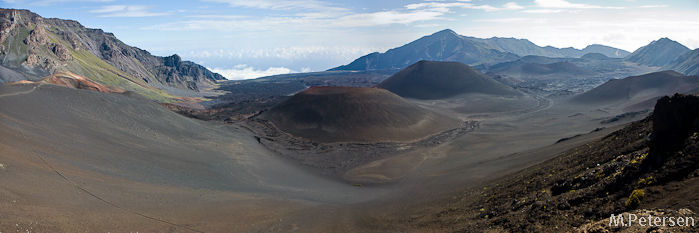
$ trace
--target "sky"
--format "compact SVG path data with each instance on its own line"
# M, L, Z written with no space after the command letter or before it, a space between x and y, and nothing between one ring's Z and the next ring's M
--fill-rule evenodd
M383 52L445 29L451 29L461 35L481 38L502 37L527 39L540 46L571 47L580 49L592 44L601 44L632 51L666 36L692 49L699 47L699 0L522 0L342 0L170 0L166 1L122 0L0 0L0 8L28 9L44 17L76 20L88 28L97 28L113 33L126 44L146 50L157 56L180 55L183 59L198 63L231 79L247 79L278 74L321 71L349 63L355 59L373 52Z

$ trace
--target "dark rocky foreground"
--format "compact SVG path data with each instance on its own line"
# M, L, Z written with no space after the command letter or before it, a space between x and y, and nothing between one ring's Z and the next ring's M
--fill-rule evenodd
M467 232L479 232L489 229L517 232L559 232L563 231L602 232L621 231L628 232L655 231L694 232L699 231L698 227L639 227L628 229L604 227L612 214L631 213L646 214L652 212L659 216L689 216L698 219L699 193L699 107L699 97L691 95L676 95L660 99L657 103L653 115L634 123L599 140L571 149L548 161L495 181L481 189L467 191L448 203L446 207L421 216L397 221L406 224L411 224L420 229L438 229L442 231Z

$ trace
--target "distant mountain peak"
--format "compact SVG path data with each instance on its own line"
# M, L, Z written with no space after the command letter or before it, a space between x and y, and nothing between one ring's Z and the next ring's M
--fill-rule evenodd
M602 45L587 46L591 49L580 50L572 48L561 49L549 46L541 47L526 39L492 37L488 39L484 39L460 35L450 29L445 29L429 35L422 37L405 45L391 49L383 53L373 53L360 57L349 64L337 67L330 70L368 70L391 69L402 69L421 60L444 61L455 61L474 66L485 65L491 65L516 60L523 56L532 55L551 57L580 57L588 53L600 53L612 58L620 58L630 54L630 52Z
M446 38L454 40L457 39L461 38L463 37L450 29L447 29L440 31L428 36L426 36L420 39L442 39Z
M628 61L643 65L659 67L665 66L690 50L689 48L675 41L668 38L662 38L638 49L624 59Z
M444 30L437 32L432 35L450 34L457 35L458 35L457 33L450 29L444 29Z

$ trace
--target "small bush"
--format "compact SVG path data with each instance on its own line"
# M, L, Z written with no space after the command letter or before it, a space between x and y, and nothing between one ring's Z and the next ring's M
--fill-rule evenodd
M625 207L630 208L636 207L636 206L640 205L642 198L643 200L644 195L644 191L641 189L635 189L631 194L625 204Z
M606 174L601 170L595 173L595 179L600 180L605 178Z
M650 176L643 179L639 180L637 187L638 188L642 188L647 187L651 185L656 183L657 182L655 178L651 176Z

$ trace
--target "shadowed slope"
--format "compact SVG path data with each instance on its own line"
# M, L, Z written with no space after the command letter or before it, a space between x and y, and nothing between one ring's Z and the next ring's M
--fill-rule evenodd
M677 93L692 93L699 90L699 76L685 76L673 71L662 71L639 76L633 76L622 79L612 80L573 98L572 101L578 103L603 105L615 103L627 106L644 103L644 106L636 106L641 107L651 108L655 102L655 100L661 96Z
M380 83L377 87L383 88L406 98L427 99L441 99L450 97L461 94L474 93L514 96L519 96L522 94L515 90L481 73L467 65L457 62L448 62L420 61L406 68Z
M348 203L368 200L376 197L381 190L355 187L312 174L305 170L280 159L255 141L251 133L235 126L195 120L181 116L131 92L112 94L66 88L59 85L0 85L0 199L0 228L2 232L29 229L26 224L32 221L34 232L111 232L127 230L134 232L263 232L267 226L309 207L306 203Z
M291 134L322 142L357 141L363 142L380 141L408 141L415 140L458 126L457 121L422 108L388 91L378 88L330 87L312 87L293 96L265 113L261 117L270 120L280 129Z
M662 70L673 70L682 74L692 76L699 75L699 49L696 49L685 53L672 62L660 69Z
M503 64L503 67L498 67L489 71L489 74L494 75L505 75L509 77L524 79L534 79L532 78L547 79L574 78L589 77L594 75L593 73L582 68L572 63L566 62L558 62L546 63L532 62L516 61L509 64Z

